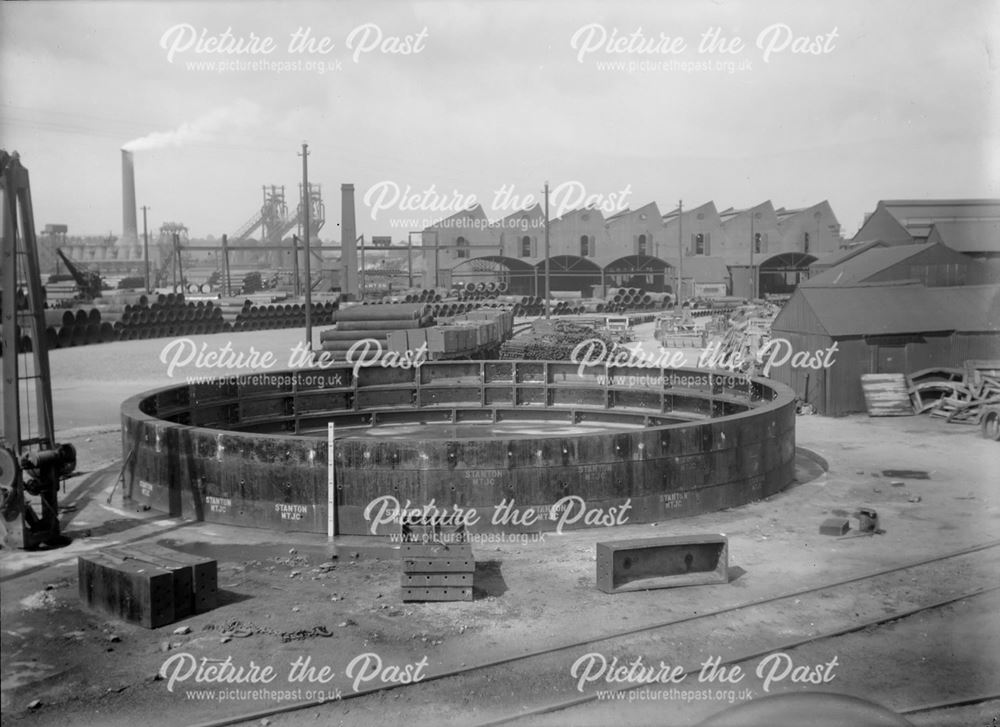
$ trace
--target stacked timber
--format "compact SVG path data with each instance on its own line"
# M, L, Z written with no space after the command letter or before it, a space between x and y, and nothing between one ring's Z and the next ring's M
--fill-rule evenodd
M893 416L906 416L915 414L910 400L904 374L898 374L862 374L861 379L862 389L865 397L867 412L870 417Z
M963 368L929 368L914 373L909 376L909 392L915 413L927 413L931 416L943 418L948 422L979 425L985 412L990 408L1000 404L1000 361L968 360Z
M589 326L567 321L550 320L535 322L531 329L503 343L500 350L500 359L533 360L569 360L573 349L579 344L588 340L597 339L603 342L607 351L611 351L615 345L610 334L606 331Z
M453 290L426 289L411 293L385 296L372 303L363 303L363 305L379 305L424 302L431 306L431 313L435 318L460 315L484 307L510 309L516 317L536 317L545 314L545 298L538 296L518 296L506 294L507 286L503 283L468 283ZM572 315L603 310L604 302L580 300L577 294L569 295L554 292L549 302L550 315ZM650 294L658 299L658 294Z

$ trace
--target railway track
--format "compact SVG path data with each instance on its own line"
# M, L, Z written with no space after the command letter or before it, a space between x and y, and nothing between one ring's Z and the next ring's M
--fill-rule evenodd
M326 725L349 710L349 724L384 723L397 718L412 723L417 710L402 695L415 698L419 704L434 705L433 723L496 725L523 722L608 698L608 693L619 693L663 683L663 673L625 683L580 683L571 676L571 666L586 655L599 654L650 665L667 661L675 678L697 674L706 655L721 654L716 667L727 667L835 637L875 627L999 590L1000 585L960 590L963 579L982 565L983 554L1000 547L998 540L853 577L647 625L463 667L435 671L416 684L391 684L368 690L345 692L337 701L285 704L202 723L197 727L218 727L259 721L264 718L310 710L319 714L301 717L311 724L320 716ZM818 615L834 610L835 601L846 599L855 615L836 625L815 626ZM886 609L886 596L905 594L910 601L904 608ZM743 636L727 633L727 622L737 617L745 623ZM784 627L789 636L779 639L761 635L769 629L780 634ZM984 701L997 695L980 695L953 703ZM911 595L914 581L926 586L920 593ZM943 702L929 707L914 707L911 712L950 705ZM397 692L396 699L387 700L387 692ZM283 720L278 724L297 724L296 720ZM775 624L775 614L784 610Z

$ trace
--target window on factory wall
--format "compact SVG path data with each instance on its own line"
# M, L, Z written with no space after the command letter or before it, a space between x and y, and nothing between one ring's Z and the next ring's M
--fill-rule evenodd
M698 233L694 235L694 255L706 255L706 242L704 233Z
M640 234L637 239L636 252L637 255L642 255L644 256L648 254L647 249L648 247L646 234Z
M456 257L461 258L469 258L469 242L463 237L461 236L456 239Z
M532 247L531 240L530 236L525 235L521 239L521 257L532 257Z
M762 253L762 246L764 238L763 233L758 232L754 234L754 253Z
M803 253L809 253L810 243L810 234L806 231L803 236Z
M580 257L587 257L590 253L589 239L587 235L582 235L580 238Z

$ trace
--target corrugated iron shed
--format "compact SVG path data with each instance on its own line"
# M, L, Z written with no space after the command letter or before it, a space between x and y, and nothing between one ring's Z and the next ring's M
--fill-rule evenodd
M977 262L941 244L922 243L884 247L871 247L859 254L848 258L799 285L807 287L849 286L867 282L882 282L919 279L923 282L934 282L923 279L928 276L928 266L951 266L967 268L978 266ZM959 276L953 271L951 279L938 284L958 282ZM982 282L982 280L972 280L969 282Z
M935 223L932 227L927 242L939 242L954 250L964 253L1000 253L1000 219L992 220L965 220Z
M839 250L819 256L810 266L811 271L821 272L857 256L875 247L887 247L886 243L880 240L871 240L864 242L860 242L849 248Z
M1000 332L1000 285L965 286L944 288L930 288L917 284L881 284L829 287L799 287L773 322L772 329L777 334L788 332L825 335L834 338L844 337L954 331L973 332ZM806 316L796 310L800 305L807 309Z
M892 244L899 244L911 241L926 241L933 225L940 222L968 219L1000 219L1000 199L894 199L879 201L875 210L867 219L855 236L855 240L878 238L883 239Z

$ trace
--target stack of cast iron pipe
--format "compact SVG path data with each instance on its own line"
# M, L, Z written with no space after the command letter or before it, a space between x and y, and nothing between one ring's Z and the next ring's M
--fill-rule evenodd
M305 304L284 304L276 303L255 305L247 299L235 317L232 330L241 331L248 331L305 326ZM310 309L310 321L312 325L329 325L332 321L338 305L333 300L324 302L313 302Z
M320 332L320 339L323 350L328 352L337 359L345 359L346 352L360 340L375 339L385 348L389 332L427 327L435 324L431 304L419 303L377 304L355 306L336 311L333 317L334 327Z

